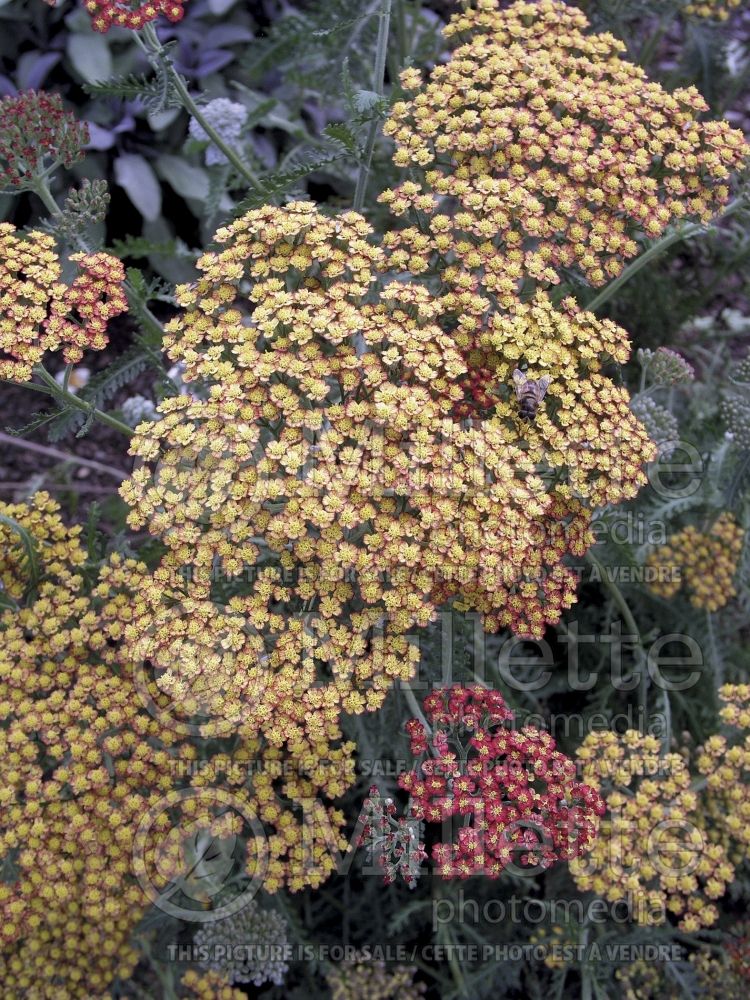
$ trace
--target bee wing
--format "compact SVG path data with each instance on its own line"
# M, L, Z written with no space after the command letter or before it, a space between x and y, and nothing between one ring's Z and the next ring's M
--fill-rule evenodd
M537 380L538 398L541 400L546 393L548 388L551 383L552 379L546 376Z
M525 386L528 381L527 377L523 372L516 368L513 372L512 376L515 387L517 392Z

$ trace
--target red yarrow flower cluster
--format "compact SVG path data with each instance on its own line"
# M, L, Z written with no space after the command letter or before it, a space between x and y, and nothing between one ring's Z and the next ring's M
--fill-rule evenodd
M9 184L16 188L40 173L56 160L68 167L81 158L83 148L89 140L88 126L75 118L73 114L64 110L60 95L29 91L13 97L7 97L0 101L0 185Z
M185 0L151 0L137 5L121 0L84 0L84 7L89 12L94 30L103 33L114 27L122 27L138 30L148 23L163 15L173 23L182 20Z
M66 362L75 363L81 360L84 350L101 350L108 344L107 327L110 319L128 310L124 289L125 276L122 261L104 252L91 254L77 253L70 255L70 260L78 265L80 271L68 289L65 297L68 313L56 323L56 317L51 317L47 324L46 335L58 339L64 346L63 355Z
M399 778L399 785L412 795L411 810L415 817L444 824L452 817L464 818L453 842L436 843L431 854L443 879L467 878L479 872L496 879L510 863L522 867L548 868L557 861L578 857L592 846L605 805L596 790L576 780L576 764L557 750L550 734L529 726L516 731L506 726L514 717L500 693L477 686L455 686L429 694L424 703L425 714L432 727L431 733L417 718L406 724L414 755L431 755Z

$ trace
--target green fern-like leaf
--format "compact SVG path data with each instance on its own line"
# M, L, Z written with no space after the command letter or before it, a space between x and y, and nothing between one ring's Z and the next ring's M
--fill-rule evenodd
M130 348L105 370L92 378L80 395L82 399L98 408L125 386L134 380L149 365L149 357L139 345Z
M167 74L160 67L153 77L131 74L100 82L84 84L84 88L91 97L116 97L126 100L139 100L149 111L159 112L182 105Z
M319 170L340 160L340 155L333 155L302 163L292 169L275 172L264 177L262 188L252 192L235 206L234 213L237 216L280 198L288 192L296 182Z
M326 126L323 131L326 136L335 143L339 145L349 154L359 159L360 157L360 151L356 137L350 128L346 125L342 123L333 123Z
M60 412L54 415L54 418L50 421L48 431L48 440L52 443L58 442L78 432L81 427L86 423L86 414L83 412L73 407L64 407Z
M5 432L15 437L22 438L27 436L51 421L56 417L56 413L47 411L38 411L32 414L30 421L21 427L17 428L6 426Z

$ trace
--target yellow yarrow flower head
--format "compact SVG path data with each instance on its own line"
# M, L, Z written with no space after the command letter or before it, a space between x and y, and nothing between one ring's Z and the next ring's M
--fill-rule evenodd
M703 825L697 793L691 789L691 777L685 758L677 753L661 754L659 740L631 729L621 736L610 731L590 733L576 753L582 764L582 780L596 788L606 800L608 813L602 821L598 838L589 856L571 861L570 870L580 891L594 891L611 902L626 899L636 923L657 925L665 922L669 913L677 917L680 929L690 932L712 925L719 918L715 901L723 895L735 872L721 844L712 843Z
M724 727L721 733L711 737L697 750L696 761L698 771L705 776L706 788L702 803L711 839L725 849L731 861L739 865L745 861L750 843L750 792L748 784L750 773L750 684L725 684L718 691L723 706L719 712Z
M387 966L384 961L370 959L364 954L331 966L326 975L326 981L331 991L332 1000L386 1000L391 997L400 1000L421 1000L426 990L426 984L413 980L417 972L416 967L399 964Z
M726 21L730 16L732 11L740 7L742 0L698 0L698 2L691 2L686 5L683 12L687 16L691 16L696 18L711 19L722 21Z
M216 708L220 692L196 668L200 655L218 670L223 664L218 647L238 673L256 647L234 621L238 614L194 601L177 624L169 612L179 592L162 574L152 576L144 565L112 554L90 586L91 571L78 527L66 527L55 502L41 492L24 504L0 504L0 580L4 597L0 621L0 858L13 851L17 879L0 887L0 980L14 997L35 991L65 1000L104 995L115 977L128 978L139 959L130 936L151 902L143 886L159 893L176 881L190 889L197 838L203 831L220 838L244 832L249 846L245 862L251 878L257 874L267 891L321 884L336 868L330 845L345 850L344 816L328 803L354 783L353 744L344 741L339 727L320 724L312 737L300 723L279 734L292 710L278 694L278 711L267 701L266 715L233 727L233 755L218 753L219 742L204 740L203 767L196 767L196 740L201 741L200 716L191 730L176 724L171 702L176 695L164 644L173 641L173 649L196 674L194 702ZM240 694L225 670L226 713L235 709ZM303 832L306 803L316 802L315 830ZM274 655L272 635L264 655L255 657L257 670ZM157 669L150 674L138 654L154 655ZM244 708L259 691L246 688ZM144 832L142 820L152 812L153 820ZM40 856L44 862L45 880L39 881ZM227 821L227 794L233 808Z
M730 512L723 512L708 531L700 531L692 524L672 535L667 543L654 549L647 558L646 565L660 570L649 586L662 597L671 598L684 586L692 606L710 611L716 611L725 606L737 593L734 581L743 547L745 532Z
M694 86L669 92L647 79L643 69L621 58L626 46L609 34L588 34L585 14L559 0L520 1L501 8L500 0L481 0L451 18L445 33L458 42L449 60L436 66L425 84L416 69L405 69L400 81L410 97L395 103L384 129L396 144L395 164L410 169L411 179L380 197L408 225L387 237L395 266L444 269L444 281L460 289L472 281L510 309L523 281L531 278L544 287L560 282L562 271L575 270L594 286L606 284L639 250L638 238L657 239L672 221L688 217L708 221L728 199L731 174L742 167L749 151L742 133L721 122L696 120L708 107Z
M305 617L303 629L283 646L299 669L299 642L307 642L313 659L327 661L338 678L339 704L349 712L378 707L393 677L408 677L416 659L403 635L430 620L438 604L456 594L484 613L487 626L537 635L574 600L575 579L560 563L567 551L583 551L589 542L584 500L605 495L591 487L589 470L602 461L584 456L579 499L569 491L548 492L514 419L487 421L466 427L455 413L466 365L456 337L443 330L447 304L414 283L385 281L385 259L364 219L352 213L329 219L304 202L252 211L216 235L221 248L199 260L200 280L178 291L184 311L168 325L167 350L184 367L186 381L201 379L206 399L178 396L161 404L162 419L138 428L131 447L140 464L121 493L131 507L130 526L148 528L165 541L176 563L192 563L192 590L207 599L217 567L228 577L239 576L263 558L267 571L254 577L244 612L259 630L276 627L271 605ZM618 328L586 320L577 350L595 370L600 353L627 356ZM529 358L570 373L580 361L567 347L542 347L543 335L519 336L518 359L525 348ZM566 319L543 301L536 310L561 343L567 335ZM614 403L590 401L588 425ZM515 350L509 345L497 365L505 373ZM557 434L548 449L557 458L562 441ZM611 487L606 499L621 497L625 487ZM373 638L374 623L382 622L382 637ZM499 318L495 336L508 339ZM518 327L533 325L519 314Z
M193 969L188 969L184 974L180 982L181 991L179 995L187 1000L245 1000L247 995L242 989L233 987L227 977L218 971L214 970L200 971Z

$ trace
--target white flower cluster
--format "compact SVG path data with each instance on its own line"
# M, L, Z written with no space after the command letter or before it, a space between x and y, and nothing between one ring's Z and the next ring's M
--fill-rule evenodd
M208 123L219 135L227 145L233 147L237 145L243 127L247 119L248 111L245 106L225 98L216 98L201 109L204 116ZM212 143L206 148L205 157L206 165L227 164L228 160L223 152ZM191 118L189 125L189 134L194 138L200 141L208 141L210 137L197 120Z
M121 406L121 410L125 423L129 426L134 428L144 421L156 419L156 410L154 402L141 395L137 394L126 399Z
M203 927L195 934L194 944L201 955L201 964L204 968L219 972L231 983L251 983L257 987L268 981L281 986L289 965L282 959L288 950L287 923L280 914L262 909L253 899L245 908L228 918Z

